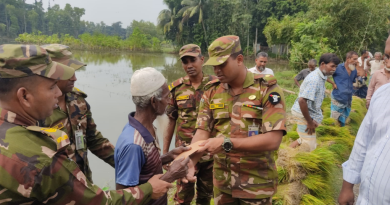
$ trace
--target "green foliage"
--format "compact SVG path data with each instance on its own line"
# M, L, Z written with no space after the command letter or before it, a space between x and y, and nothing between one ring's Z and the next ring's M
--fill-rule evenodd
M306 0L230 0L163 0L168 7L168 9L163 10L159 13L158 22L159 27L164 33L166 39L170 40L178 47L190 43L196 43L201 45L202 50L206 51L209 44L218 37L225 35L236 35L240 36L241 43L245 54L253 55L253 42L257 42L263 45L267 44L264 36L262 32L269 16L279 20L285 15L292 15L299 12L308 10ZM259 31L256 37L256 29Z
M302 35L300 38L300 40L296 42L292 41L291 42L292 47L290 51L290 59L289 64L292 69L299 71L307 67L307 62L311 59L316 59L318 63L319 62L320 56L325 53L330 53L335 52L327 44L327 38L323 38L319 40L318 39L314 39L310 36Z
M309 4L307 13L298 13L291 16L285 16L281 19L273 18L268 19L268 23L263 32L267 38L268 44L286 44L291 46L290 53L290 67L296 70L300 70L306 67L308 60L314 58L318 60L321 55L325 53L332 52L338 55L342 60L346 53L351 50L359 51L375 46L376 49L383 50L383 43L386 38L390 23L389 19L390 11L385 7L390 5L389 1L384 2L380 0L335 0L331 1L323 0L308 0Z
M59 5L49 6L46 12L43 7L42 0L36 1L32 4L28 4L20 0L2 0L0 3L0 36L5 36L11 39L25 33L39 35L43 34L52 39L30 40L26 42L60 42L64 36L76 38L80 38L80 35L89 34L82 36L86 42L93 39L94 42L84 47L93 47L93 49L101 49L105 48L114 49L143 50L161 51L159 41L163 40L162 32L151 22L133 20L131 24L126 29L122 28L122 21L115 22L108 26L103 22L97 23L80 20L86 13L84 8L73 7L67 3L63 9ZM120 42L119 39L125 40L132 35L137 27L142 34L142 41L130 43ZM141 37L137 33L133 38ZM74 39L68 39L72 44ZM101 42L102 39L109 41L107 42ZM140 48L140 44L147 47ZM104 36L114 36L112 37L101 37ZM148 42L145 41L145 35Z
M61 35L57 34L49 35L43 35L40 31L36 34L31 34L25 33L18 35L20 36L14 40L20 43L39 44L37 45L45 44L49 44L58 43L70 46L73 49L96 50L120 50L137 51L160 52L162 51L161 47L161 43L159 39L155 37L148 38L148 35L144 34L139 28L135 28L131 35L127 39L123 40L118 36L113 36L105 35L100 33L96 33L92 34L86 33L79 35L79 38L75 38L69 34Z

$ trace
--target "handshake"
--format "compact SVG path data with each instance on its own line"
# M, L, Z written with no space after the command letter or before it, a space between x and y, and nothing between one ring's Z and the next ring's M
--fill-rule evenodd
M163 196L168 192L169 188L173 187L171 183L179 179L186 183L195 181L197 177L194 177L194 173L192 173L192 177L188 180L187 179L189 174L189 170L194 170L194 166L189 156L187 157L178 156L183 153L191 150L191 146L187 147L182 146L176 148L165 154L160 157L162 165L171 164L171 165L163 167L167 170L165 174L161 174L153 176L147 183L150 183L153 189L152 199L157 199Z

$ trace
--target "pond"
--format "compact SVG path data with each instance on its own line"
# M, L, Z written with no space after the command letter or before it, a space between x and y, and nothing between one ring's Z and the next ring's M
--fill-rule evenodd
M77 71L76 75L78 79L75 86L84 92L88 95L87 100L91 107L93 117L97 125L97 129L102 132L103 136L109 139L114 146L118 137L127 121L127 117L130 112L135 111L135 106L132 101L130 91L130 80L134 71L146 67L153 67L162 72L169 83L185 75L181 65L181 61L178 61L179 56L170 54L154 54L132 53L104 53L82 52L74 52L75 58L80 60L88 65L83 69ZM93 179L95 184L101 187L107 186L114 190L115 186L115 173L113 168L89 152L89 158L91 169L93 173ZM284 62L270 62L266 65L277 73L288 69L288 65ZM254 60L246 60L247 67L250 68L255 65ZM208 74L213 74L212 67L204 67L204 72ZM162 139L158 139L162 143Z

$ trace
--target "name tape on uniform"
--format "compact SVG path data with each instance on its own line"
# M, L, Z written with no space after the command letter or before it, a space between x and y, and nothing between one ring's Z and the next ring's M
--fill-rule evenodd
M224 104L222 103L218 103L216 104L210 104L210 109L219 109L224 108Z
M184 95L186 96L179 96L175 99L178 101L184 100L188 100L189 99L189 95Z

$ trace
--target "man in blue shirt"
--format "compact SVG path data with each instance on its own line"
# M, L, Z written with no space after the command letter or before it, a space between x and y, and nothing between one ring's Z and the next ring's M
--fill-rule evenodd
M346 62L338 65L336 71L333 75L334 83L329 78L328 81L333 85L334 89L331 96L331 117L337 120L340 124L340 126L345 126L346 119L347 119L350 113L351 109L352 96L354 92L353 85L356 79L357 75L356 66L358 62L358 54L354 51L349 51L346 56Z
M322 121L323 117L321 107L323 100L325 96L325 83L327 79L327 76L331 76L336 70L337 65L340 63L340 60L335 54L327 53L320 56L319 67L308 75L304 80L300 89L299 95L294 104L291 110L294 121L297 123L297 131L300 137L300 138L292 143L289 147L296 147L302 144L308 145L310 151L313 151L316 147L316 138L315 129Z

